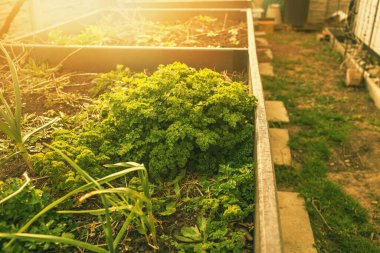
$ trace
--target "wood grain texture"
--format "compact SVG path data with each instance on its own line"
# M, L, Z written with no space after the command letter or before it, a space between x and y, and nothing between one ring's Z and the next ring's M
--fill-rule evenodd
M355 35L363 42L378 54L380 54L380 5L378 5L378 0L363 0L359 2L358 11L355 22L356 22L355 29Z
M256 186L255 235L255 252L262 253L282 253L282 244L278 205L277 196L276 181L270 146L268 126L265 107L262 83L259 71L254 34L254 28L251 10L247 9L247 20L248 26L250 78L251 78L250 90L256 97L258 101L255 116L255 151L256 173Z
M327 19L329 17L334 13L340 10L346 13L347 13L350 0L310 0L307 23L310 24L319 24L324 23Z

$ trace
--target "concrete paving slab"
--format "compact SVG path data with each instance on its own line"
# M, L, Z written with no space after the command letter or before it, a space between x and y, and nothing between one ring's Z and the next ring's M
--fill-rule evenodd
M255 31L255 37L267 36L265 35L267 35L266 32L261 31L257 31L256 33Z
M305 208L305 203L303 198L299 196L297 192L278 192L279 211L280 217L282 234L283 244L283 253L317 253L317 251L313 245L314 243L314 239L308 214Z
M283 102L281 101L265 101L266 112L268 121L273 122L278 122L289 123L289 117L287 111Z
M262 49L257 49L257 54L259 62L263 63L267 62L271 62L273 59L273 55L271 50L266 48L260 48Z
M259 71L262 76L268 76L272 77L274 76L273 67L271 64L272 63L259 63Z
M268 49L265 51L266 56L270 59L273 60L273 55L272 50Z
M291 153L290 149L288 145L289 139L289 133L287 129L273 128L269 128L269 132L271 148L273 162L277 165L281 165L290 166L291 164Z
M255 38L256 40L257 47L268 47L269 45L269 43L266 39L262 38Z

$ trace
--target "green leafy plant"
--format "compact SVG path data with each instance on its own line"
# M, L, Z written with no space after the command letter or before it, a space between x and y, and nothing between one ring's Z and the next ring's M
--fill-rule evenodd
M81 177L86 184L72 191L49 204L33 217L15 233L0 233L0 238L10 238L11 240L4 249L9 249L16 239L29 241L52 242L56 242L61 244L74 246L96 252L116 252L119 245L132 222L139 228L139 232L145 234L149 244L155 249L157 249L156 233L155 228L155 219L153 213L147 172L143 165L131 162L106 165L106 167L115 167L128 168L97 180L92 177L61 151L47 144L45 145L57 152ZM91 210L62 210L57 212L61 214L88 214L97 215L103 228L103 232L105 237L108 250L88 243L63 236L59 236L24 233L30 226L49 211L65 201L69 198L85 191L88 192L80 198L80 203L94 196L98 197L103 208ZM115 187L110 184L111 181L123 177L132 172L137 172L141 181L143 191L141 193L127 187ZM113 212L117 212L123 215L125 218L119 231L114 238L114 231L111 222ZM108 185L107 189L102 185Z
M181 231L181 235L175 235L176 239L182 242L189 243L198 243L203 241L206 240L205 235L207 223L207 221L205 218L201 217L202 218L199 218L196 225L192 226L183 226L180 231Z
M244 246L243 239L245 234L241 231L230 231L225 223L221 222L217 222L211 221L201 216L198 220L196 225L192 226L186 226L182 227L180 231L180 235L175 235L175 238L180 242L177 247L180 252L194 252L198 253L215 252L242 252Z
M27 186L30 182L31 181L27 173L26 172L23 174L23 178L24 176L26 180L24 184L18 189L14 192L12 193L0 200L0 204L1 204L11 199L21 193L24 188L27 187Z
M187 209L194 214L198 218L194 224L184 224L174 236L174 240L166 239L178 252L241 252L245 249L251 249L253 238L250 231L253 229L254 197L254 174L252 165L248 165L236 168L229 166L221 166L218 173L212 178L200 180L198 184L203 190L202 195L193 201L183 199L184 202L179 204L182 208Z
M33 217L33 214L41 210L45 206L49 204L50 196L46 187L42 190L36 188L31 182L26 185L20 178L10 178L4 181L0 181L0 199L9 199L0 204L0 233L16 233L22 226L26 222ZM55 213L49 213L30 226L29 231L32 233L37 233L46 234L54 236L64 235L65 236L72 236L66 232L71 228L73 223L70 219L64 218L62 216ZM25 242L17 241L9 249L5 250L3 247L7 242L5 238L0 238L0 251L3 252L22 253L26 252L37 251L41 252L46 250L57 251L58 247L55 243L41 242ZM23 188L17 195L13 194ZM8 197L13 195L12 199ZM64 249L62 252L66 252Z
M125 238L132 237L132 243L125 243L126 247L136 250L134 239L140 233L155 250L159 243L163 250L196 251L229 252L250 248L247 244L239 242L250 232L245 233L235 224L244 224L249 230L253 215L253 166L241 166L252 163L253 115L256 99L249 95L245 84L231 81L228 77L207 69L197 70L180 63L161 67L151 75L140 73L134 74L120 66L113 72L98 76L95 82L99 84L101 96L81 114L62 121L66 129L58 129L48 135L53 139L50 148L32 156L33 165L40 176L48 178L46 182L50 192L63 197L49 203L36 215L28 219L25 225L11 231L5 231L0 237L12 239L4 249L13 250L12 246L31 241L43 245L55 240L69 249L77 247L98 252L117 250ZM91 245L95 238L90 235L85 245L83 238L87 238L85 229L75 230L75 236L67 236L67 230L58 230L62 233L51 233L31 229L51 213L59 216L63 223L67 215L89 217L99 226L91 232L98 236L97 240L106 242L100 246ZM183 231L172 231L178 236L189 237L190 228L195 232L199 230L199 240L184 242L166 233L165 229L155 228L156 221L152 213L156 213L164 220L175 217L186 218ZM153 187L149 184L146 170L140 164L120 162L132 159L149 164L149 172L159 183ZM203 217L201 220L186 220L190 217ZM199 174L210 176L198 179ZM192 200L195 192L201 195ZM51 211L58 208L63 209L56 212ZM161 241L166 235L167 241ZM131 172L138 172L136 177Z
M56 133L52 145L63 150L85 170L96 176L103 176L104 170L96 164L129 160L137 161L147 165L150 176L158 182L163 178L172 179L185 170L209 173L217 171L220 164L233 164L240 165L252 162L253 136L253 117L256 101L254 97L248 94L248 88L245 84L228 80L220 74L209 69L197 70L179 62L165 66L161 66L152 74L139 73L131 75L127 74L119 67L117 71L111 75L101 75L95 81L99 83L114 83L112 90L103 94L100 99L96 101L91 120L86 120L74 130L60 130ZM34 156L34 163L37 169L47 176L52 175L59 169L71 183L77 181L75 174L68 175L68 170L52 152Z
M128 82L130 77L132 76L132 74L129 69L120 64L121 65L117 65L116 70L105 73L98 75L92 82L97 85L91 89L91 93L95 96L97 96L103 93L108 91L108 92L113 88L111 87L120 86Z
M113 141L110 150L106 144L100 147L104 154L112 156L111 152L116 148L118 155L124 159L141 161L149 165L150 174L156 179L167 176L174 177L181 169L188 168L204 172L217 170L219 164L237 161L246 164L247 153L252 151L252 138L253 127L252 120L256 99L248 94L247 86L241 83L227 81L220 74L208 69L196 70L180 63L175 63L167 66L161 66L150 76L143 74L137 74L124 83L124 89L117 89L103 96L102 112L104 116L99 131L103 133L104 139Z
M64 151L65 154L73 159L76 164L87 171L95 177L100 177L105 176L108 172L101 164L110 163L110 158L100 154L95 155L91 148L90 142L95 145L97 142L97 136L91 132L82 133L81 139L78 141L87 143L87 145L72 143L69 140L71 137L74 141L76 137L75 132L67 130L61 129L53 132L53 138L58 138L52 145L56 148ZM83 181L80 175L76 171L71 169L60 154L56 151L52 149L39 153L32 156L33 165L37 173L42 176L46 176L50 178L50 184L55 186L51 189L55 192L63 191L66 192L74 189L81 185ZM67 140L67 142L62 140L63 139Z
M26 134L22 132L22 128L21 124L22 120L21 110L22 108L20 88L19 83L16 66L15 65L5 48L0 44L0 48L3 52L7 60L12 78L15 99L13 109L4 97L3 92L0 92L0 98L1 102L0 107L0 131L13 141L14 141L17 148L24 160L30 171L32 172L34 171L30 157L26 147L26 141L35 133L45 128L53 123L57 121L57 118L37 128Z

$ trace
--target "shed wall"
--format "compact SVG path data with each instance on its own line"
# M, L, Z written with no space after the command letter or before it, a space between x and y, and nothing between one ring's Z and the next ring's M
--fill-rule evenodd
M331 16L334 13L340 10L346 13L348 12L348 8L350 0L310 0L309 10L307 22L309 24L320 24L325 22L327 18Z
M355 31L354 29L355 34L361 41L367 45L378 54L380 55L380 4L378 4L380 0L360 0L358 8L358 13L356 17L355 26Z
M308 24L317 24L324 23L324 22L326 18L327 0L310 0L308 16L307 21Z

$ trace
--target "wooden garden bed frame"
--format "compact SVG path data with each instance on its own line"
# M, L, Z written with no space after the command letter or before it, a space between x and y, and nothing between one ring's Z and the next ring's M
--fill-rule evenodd
M153 0L131 1L127 0L120 4L121 6L131 8L139 7L140 8L216 8L221 9L225 8L229 9L232 8L242 9L247 8L252 8L251 0L204 0L206 1L198 0L159 0L151 1Z

